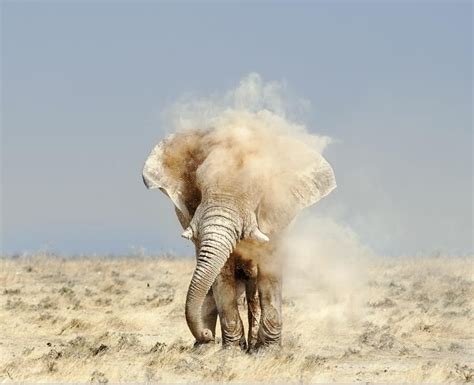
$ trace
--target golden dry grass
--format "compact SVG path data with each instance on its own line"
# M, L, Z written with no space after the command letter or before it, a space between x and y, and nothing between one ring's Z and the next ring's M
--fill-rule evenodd
M284 290L284 325L282 350L253 355L233 350L222 350L219 344L195 348L183 316L185 293L193 268L192 260L174 260L163 258L94 258L64 259L57 257L38 256L30 258L0 259L0 382L168 382L204 383L221 382L245 383L384 382L473 382L473 294L472 258L430 258L376 259L364 264L365 278L357 284L329 290L324 284L308 280L297 285L286 284Z

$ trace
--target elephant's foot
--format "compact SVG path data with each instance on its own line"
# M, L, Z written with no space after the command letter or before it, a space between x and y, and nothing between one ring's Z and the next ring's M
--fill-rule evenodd
M236 321L235 319L228 321L221 321L222 337L222 343L224 348L228 349L235 348L239 348L245 350L247 346L246 339L245 339L243 326L239 317Z
M277 311L272 311L271 314L262 314L262 317L258 334L258 340L256 346L257 349L264 347L277 346L281 346L281 320Z
M281 312L281 281L280 277L262 273L259 277L258 285L261 308L261 315L258 335L257 348L272 346L281 346L282 317Z
M223 348L227 350L233 350L246 351L247 349L247 344L246 340L244 336L242 336L238 341L234 341L230 342L226 341L225 343L223 340Z
M254 347L251 349L249 349L249 352L258 352L270 350L277 350L281 348L281 339L278 339L274 340L268 340L262 341L264 340L258 340Z

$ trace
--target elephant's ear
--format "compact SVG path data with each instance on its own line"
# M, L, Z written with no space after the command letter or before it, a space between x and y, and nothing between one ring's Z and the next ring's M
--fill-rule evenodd
M145 163L142 174L145 185L150 189L158 188L168 196L182 215L186 221L190 220L201 200L201 195L196 183L196 171L198 167L202 162L203 158L200 148L200 138L203 136L198 132L187 132L173 135L163 140L153 148Z
M269 233L282 230L292 221L301 210L317 202L326 196L336 188L336 182L333 170L331 166L323 156L316 152L312 152L304 167L289 174L279 176L274 183L274 187L271 192L263 196L257 211L257 216L260 228L265 232Z

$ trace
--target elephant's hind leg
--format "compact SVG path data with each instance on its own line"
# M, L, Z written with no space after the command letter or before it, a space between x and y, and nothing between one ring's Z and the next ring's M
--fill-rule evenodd
M258 294L257 279L258 269L256 264L249 260L245 261L240 259L240 267L244 273L244 279L246 296L248 311L248 350L250 351L254 350L257 344L258 332L261 313L259 298Z
M258 338L257 347L273 345L281 345L281 339L282 319L281 310L281 274L280 274L274 270L262 270L259 265L258 284L258 290L261 308L261 314L260 325L258 333Z
M237 300L237 284L235 274L235 256L231 256L227 261L221 272L217 277L212 287L213 292L221 324L222 334L222 340L224 347L239 346L244 350L246 346L243 324L239 314Z
M254 350L257 344L259 325L261 313L260 305L257 287L257 282L256 278L249 278L246 283L246 296L248 308L248 323L249 327L248 334L248 350L250 351Z

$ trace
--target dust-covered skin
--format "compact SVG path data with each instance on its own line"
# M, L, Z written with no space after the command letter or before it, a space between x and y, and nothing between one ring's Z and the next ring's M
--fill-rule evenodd
M235 383L395 382L458 383L473 382L473 293L472 258L413 258L371 259L363 265L366 278L356 287L340 286L336 291L325 283L300 273L284 281L282 308L283 325L281 350L258 353L258 359L239 350L223 351L220 344L209 344L197 347L186 337L187 327L183 319L187 281L194 268L193 260L138 257L111 259L97 257L74 259L42 256L32 258L0 259L0 382L84 382ZM238 306L247 330L246 306L241 297Z
M282 237L288 226L300 211L328 195L336 186L334 172L325 158L305 142L282 130L281 126L292 126L285 119L265 110L254 113L243 110L226 110L216 116L207 128L202 130L192 129L176 133L162 140L150 153L143 168L143 179L146 187L162 190L172 201L184 230L183 236L196 244L197 264L188 289L185 313L188 325L197 342L204 343L212 341L215 333L203 323L215 324L212 319L204 320L213 311L209 293L211 286L223 330L223 345L246 346L235 298L239 283L243 282L245 291L250 293L253 281L234 279L235 270L225 266L251 263L258 269L255 282L261 311L257 339L257 347L279 344L281 340L281 262L277 251ZM228 260L234 251L235 258Z

